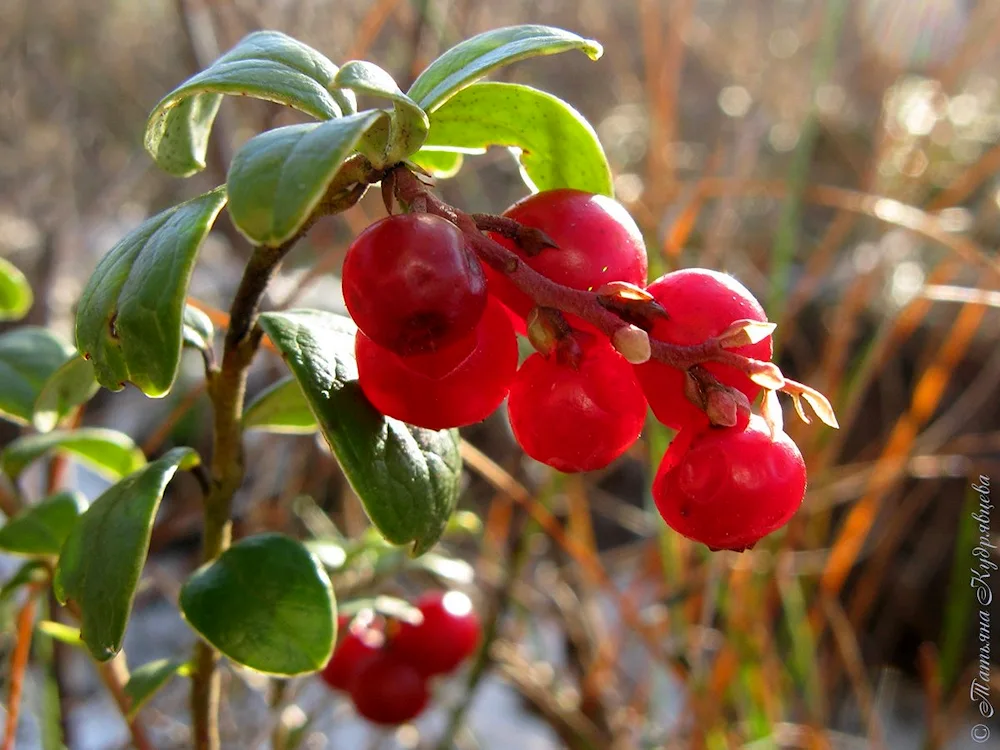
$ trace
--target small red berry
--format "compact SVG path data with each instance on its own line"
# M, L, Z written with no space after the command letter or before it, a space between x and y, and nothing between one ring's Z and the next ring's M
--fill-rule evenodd
M448 673L456 668L475 651L480 638L481 628L479 619L468 596L457 591L426 593L415 602L423 617L422 623L416 625L400 621L397 631L391 635L388 648L401 659L414 666L422 675L429 676Z
M359 328L376 343L401 355L432 352L469 334L475 327L486 305L486 283L480 262L467 250L463 233L449 221L430 214L399 214L377 221L358 235L347 252L342 271L342 287L346 307Z
M388 650L383 650L364 663L356 675L349 692L358 714L376 724L394 726L412 720L424 710L430 697L426 680L418 670Z
M651 333L651 338L679 345L697 345L722 333L734 322L743 319L766 321L766 315L759 303L743 285L731 276L705 269L684 269L664 275L649 285L646 290L667 310L669 318L656 320ZM709 422L707 415L687 399L684 393L684 372L655 360L636 366L637 376L654 414L660 422L676 430L691 426L705 427ZM762 389L747 376L730 366L708 361L703 366L722 383L738 389L752 402ZM772 340L770 336L759 342L731 350L736 354L767 361L772 356Z
M715 549L744 550L787 523L801 505L806 487L806 468L798 446L782 431L773 439L763 418L753 414L746 429L728 428L685 429L678 434L660 465L652 487L654 501L665 522L678 533Z
M624 207L609 197L571 189L556 189L528 196L507 209L503 216L544 231L559 247L545 249L533 257L526 257L512 241L497 235L490 235L493 239L518 254L528 266L559 284L582 290L593 290L610 281L624 281L641 286L646 284L647 256L641 232ZM534 306L534 301L498 271L484 265L491 294L495 295L523 321ZM572 315L567 317L573 327L588 328L587 324Z
M359 670L367 661L380 651L384 643L384 637L381 631L370 622L359 619L342 630L343 636L337 645L330 660L319 674L324 682L333 689L345 691L349 691L353 681Z
M632 366L605 341L585 348L578 369L559 362L555 356L547 358L535 353L525 361L515 377L509 395L508 412L513 435L528 455L563 472L592 471L606 466L625 452L639 438L647 412L646 400L635 378Z
M481 421L494 412L506 396L517 368L518 354L516 336L509 318L500 305L491 298L486 310L475 330L475 349L456 366L441 377L434 377L432 355L424 355L419 370L409 366L410 357L401 357L379 346L360 330L357 335L355 349L360 385L368 400L382 413L412 425L432 429L442 429L462 426ZM453 356L448 349L437 356L448 358Z

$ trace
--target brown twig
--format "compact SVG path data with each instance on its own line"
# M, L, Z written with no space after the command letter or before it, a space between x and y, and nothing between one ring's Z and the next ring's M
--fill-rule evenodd
M35 596L36 592L33 588L18 614L16 629L16 641L10 669L10 679L7 706L7 720L3 750L14 750L22 696L24 679L28 663L32 638L36 606Z

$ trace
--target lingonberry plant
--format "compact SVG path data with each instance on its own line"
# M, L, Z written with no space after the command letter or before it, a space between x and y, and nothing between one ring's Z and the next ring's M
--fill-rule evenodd
M134 713L174 675L190 675L193 747L218 749L219 659L280 678L319 672L351 698L362 716L387 725L411 719L431 700L428 677L455 669L481 641L478 622L461 595L432 596L397 618L400 601L369 623L352 625L332 661L338 618L330 571L403 546L409 565L437 544L456 509L462 465L456 428L484 419L508 397L511 428L528 455L563 471L599 470L638 439L648 402L659 421L682 430L652 485L657 505L668 525L715 548L746 548L787 521L803 499L806 472L797 450L783 432L775 392L786 392L804 420L803 399L827 424L837 424L823 395L784 376L770 360L772 327L749 292L729 276L698 270L675 272L646 287L646 250L636 225L613 196L610 168L593 129L572 107L550 94L522 85L479 80L498 67L529 57L578 50L597 60L601 46L559 28L520 26L490 31L463 42L431 63L404 94L389 74L371 62L351 61L339 68L319 52L279 32L256 32L162 99L149 117L144 145L160 168L183 178L203 169L214 120L224 95L251 96L291 107L314 121L274 128L243 143L230 163L225 184L150 218L115 245L96 268L77 305L75 347L43 329L24 327L0 336L0 360L11 372L0 384L1 416L34 429L2 450L0 468L15 485L26 467L49 453L71 454L109 477L112 485L90 504L51 474L47 495L27 503L19 487L0 484L6 524L0 531L0 548L31 558L7 587L37 596L48 584L80 626L67 640L87 647L129 722L136 747L151 747ZM244 481L243 432L248 429L320 431L378 533L358 540L299 540L274 532L232 540L232 500ZM180 612L199 637L193 658L155 662L128 673L121 649L160 499L177 470L193 471L203 490L203 564L187 578L178 596ZM184 348L200 352L213 413L213 444L207 463L183 446L148 458L121 432L73 426L98 387L119 392L129 383L151 398L165 397L175 385ZM346 211L379 184L388 216L361 233L349 249L341 278L348 315L316 309L260 311L264 294L287 254L319 218ZM200 247L223 208L253 248L229 310L219 354L211 321L187 292ZM500 215L470 214L436 196L434 182L456 173L464 157L494 145L515 150L529 196ZM263 342L282 355L291 376L245 404L247 373ZM30 307L30 291L14 268L0 264L0 311L14 319ZM538 350L518 369L515 323ZM317 544L339 544L340 557L319 556ZM358 111L357 94L385 106ZM763 417L749 415L761 389Z

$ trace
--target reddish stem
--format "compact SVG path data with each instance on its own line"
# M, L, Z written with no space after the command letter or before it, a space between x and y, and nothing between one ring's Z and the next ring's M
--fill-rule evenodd
M554 308L585 320L610 338L630 324L601 304L595 292L574 289L558 284L530 267L515 253L497 243L482 233L483 229L508 234L510 220L493 216L488 222L483 214L471 216L451 206L435 195L405 167L399 167L392 172L398 198L415 210L422 210L446 218L460 228L466 236L470 247L482 261L506 275L516 287L529 296L537 306ZM723 348L719 340L713 338L694 346L682 346L651 339L651 359L684 370L706 361L720 362L748 374L759 372L764 364Z

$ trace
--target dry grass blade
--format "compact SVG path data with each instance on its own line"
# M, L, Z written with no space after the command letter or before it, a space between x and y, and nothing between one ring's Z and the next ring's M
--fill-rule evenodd
M672 669L682 678L686 673L685 667L677 660L666 653L655 629L643 622L635 603L623 596L609 576L597 555L577 539L567 534L558 520L550 511L535 500L526 488L476 447L463 440L460 445L462 458L470 468L478 473L497 489L506 493L517 503L523 506L535 521L571 559L581 566L584 573L610 597L627 625L636 633L653 656Z
M959 315L933 360L920 377L913 392L909 409L896 423L876 465L866 495L851 509L834 544L821 580L822 590L831 596L839 592L869 533L884 495L900 476L921 426L932 416L938 405L953 371L971 342L984 316L986 308L979 306L965 306Z

